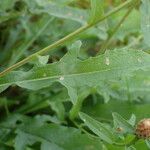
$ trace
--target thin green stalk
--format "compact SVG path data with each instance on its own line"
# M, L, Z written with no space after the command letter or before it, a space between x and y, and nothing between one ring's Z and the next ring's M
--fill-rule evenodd
M96 22L89 24L86 25L80 28L63 38L59 40L51 45L50 45L39 51L31 55L19 62L13 65L0 73L0 77L1 77L10 72L13 70L14 70L25 64L31 60L38 55L40 55L44 54L53 49L57 48L57 47L62 45L66 42L74 38L82 32L99 23L100 22L101 22L110 16L121 10L122 8L132 5L135 0L129 0L125 2L104 16Z
M73 120L77 117L82 105L84 98L80 99L78 99L75 105L74 104L70 111L70 116L69 116L71 120Z
M45 30L48 26L54 19L55 18L52 18L48 20L43 26L36 34L37 35L34 35L32 39L29 41L28 42L24 48L18 52L16 57L12 60L10 61L9 65L12 65L18 61L24 53L33 43L34 41L35 43L35 41Z
M119 29L123 23L127 18L130 14L135 6L137 6L140 2L140 0L134 1L135 3L135 4L131 6L130 7L126 13L120 21L113 30L111 34L108 38L104 44L101 48L101 50L96 54L101 54L105 52L107 47L108 47L113 37Z
M101 48L101 50L97 53L99 54L104 53L106 49L109 45L113 37L119 29L123 23L127 18L132 11L133 9L133 7L132 7L130 8L129 8L127 12L116 26L113 30L111 34L104 44Z

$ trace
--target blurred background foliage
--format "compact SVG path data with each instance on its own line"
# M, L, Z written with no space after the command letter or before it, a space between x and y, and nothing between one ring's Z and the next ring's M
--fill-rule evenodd
M37 51L58 40L72 32L81 26L86 24L89 16L90 8L90 0L6 0L0 0L0 69L1 71ZM102 90L91 88L89 92L85 89L80 89L84 100L81 110L92 116L101 122L112 123L112 112L117 112L127 119L133 114L135 114L138 120L144 117L149 117L150 109L149 111L150 87L150 82L149 72L140 73L138 70L132 77L116 80L110 80L103 83ZM52 122L58 125L62 124L66 126L75 126L69 119L69 112L72 106L72 104L66 88L58 83L57 84L53 84L49 87L36 91L26 90L16 86L12 86L0 94L0 102L1 126L11 126L20 122L14 122L20 118L31 120L42 120L43 124L47 121ZM100 52L102 48L111 49L121 48L140 49L147 50L148 46L143 41L143 37L141 29L141 15L139 10L139 6L134 8L112 37L107 46L106 42L113 33L113 30L127 12L128 8L126 8L113 15L106 20L81 34L75 40L71 41L60 47L54 52L48 52L49 56L48 63L52 63L58 61L69 49L68 45L77 39L82 40L82 46L80 52L80 59L84 60L90 57L95 56ZM104 145L100 144L100 140L91 140L88 136L78 133L74 136L76 129L63 129L63 127L56 126L49 128L54 131L48 131L50 132L58 132L58 139L63 140L61 133L68 134L73 134L64 136L69 136L75 142L70 144L64 141L64 149L73 150L73 147L81 146L79 149L87 149L83 146L87 145L88 141L91 143L91 150L99 150L101 145L105 150ZM0 143L6 143L1 146L4 149L13 149L12 145L15 133L12 134L10 130L4 130L0 129ZM106 13L125 1L126 0L104 0L104 12ZM20 70L26 71L33 67L36 62L30 62L30 63L20 68ZM40 140L38 142L26 150L31 150L38 149ZM25 138L21 141L26 141L26 135L21 136L21 131L17 131L18 135L17 139L15 141L19 140L19 136ZM135 147L140 147L144 150L145 145L143 141L138 143ZM56 145L52 144L51 146L53 150L59 149ZM116 149L118 148L108 145L108 149ZM3 123L3 120L7 118L8 115L8 122ZM43 146L43 150L46 144L42 140ZM33 145L29 141L25 144ZM54 139L55 143L59 143L59 141ZM77 140L79 135L81 141ZM16 145L16 150L20 150ZM87 91L87 93L82 92Z

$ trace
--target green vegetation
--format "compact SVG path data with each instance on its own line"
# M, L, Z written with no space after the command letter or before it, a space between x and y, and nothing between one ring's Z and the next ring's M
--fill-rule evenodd
M81 0L0 0L0 109L0 150L146 150L150 149L150 125L149 120L144 121L147 125L141 127L138 123L142 119L150 117L150 49L150 0Z

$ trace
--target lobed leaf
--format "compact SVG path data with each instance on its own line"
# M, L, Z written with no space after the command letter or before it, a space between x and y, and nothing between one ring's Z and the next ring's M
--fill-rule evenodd
M88 149L88 147L92 147L92 149L97 150L101 149L102 147L101 141L96 139L96 140L91 138L84 134L80 134L82 133L78 130L74 128L61 126L60 125L52 124L46 124L40 125L36 123L32 122L29 121L29 122L19 127L16 132L17 134L15 141L16 144L15 145L16 150L23 150L25 146L26 147L30 145L32 145L36 142L42 143L41 144L41 148L42 150L49 149L68 150L77 150L78 147L78 150ZM21 142L18 141L22 140L21 141Z
M81 113L79 113L80 118L84 121L85 125L89 127L89 129L95 133L97 135L103 140L106 142L110 143L111 144L114 142L115 138L111 129L108 129L105 125L100 122L97 121L84 113L79 112Z
M8 86L15 84L21 87L29 89L36 90L46 87L50 86L54 82L59 82L65 86L68 90L68 93L73 103L76 103L77 98L77 94L79 87L96 87L100 86L103 81L114 79L119 79L119 77L128 76L133 74L137 70L142 69L146 69L150 67L150 55L142 51L133 50L129 50L125 49L108 51L105 54L82 61L77 58L78 54L81 44L80 42L76 42L70 49L70 51L58 62L52 64L48 64L43 66L35 67L27 72L19 71L15 71L10 73L5 76L0 78L0 87L1 89Z

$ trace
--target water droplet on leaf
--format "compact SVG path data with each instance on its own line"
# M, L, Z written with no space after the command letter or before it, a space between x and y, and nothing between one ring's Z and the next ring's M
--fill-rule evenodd
M105 62L106 65L110 65L110 61L108 57L106 57Z
M61 81L65 80L64 79L64 77L62 76L58 79Z

